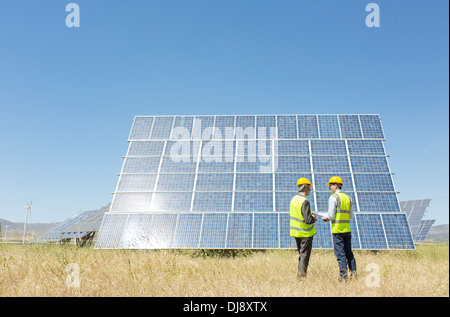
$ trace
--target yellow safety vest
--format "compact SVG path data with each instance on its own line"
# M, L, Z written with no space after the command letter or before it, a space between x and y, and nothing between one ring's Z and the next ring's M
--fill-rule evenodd
M332 219L332 233L340 233L351 232L350 221L350 212L352 205L352 199L347 195L341 192L339 192L332 195L337 199L336 213L333 221Z
M312 237L317 232L315 228L314 224L306 224L303 215L301 211L303 203L307 200L304 196L298 195L291 199L290 208L290 236L297 237Z

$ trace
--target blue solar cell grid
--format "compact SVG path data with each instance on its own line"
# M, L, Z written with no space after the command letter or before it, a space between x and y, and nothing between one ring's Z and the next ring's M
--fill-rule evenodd
M329 138L333 139L337 139L341 138L338 119L336 115L319 115L318 118L320 134L320 138L325 139Z
M358 214L357 217L359 233L361 244L361 249L387 249L387 244L386 237L384 232L380 214Z
M359 115L363 133L365 138L375 138L384 139L384 135L380 119L378 115Z
M383 222L386 234L387 241L389 248L394 249L410 249L414 247L414 243L411 235L406 217L404 214L382 214Z
M132 129L130 133L129 137L130 141L132 139L138 140L143 139L148 139L150 135L151 130L154 118L152 117L136 117L134 121Z
M347 152L346 145L344 140L311 140L311 149L312 155L342 155L346 156Z
M150 137L151 139L166 140L170 139L173 123L174 118L172 117L155 117L153 124L151 135Z
M318 124L317 117L316 115L299 115L297 116L298 124L298 137L301 139L315 139L319 138Z
M375 156L379 155L384 156L385 154L384 148L381 140L348 140L347 142L349 151L349 155L371 155Z
M193 211L210 211L217 212L215 211L225 212L229 212L232 210L232 206L233 192L196 192L194 195Z
M309 145L307 140L279 140L276 144L276 151L277 155L282 156L300 156L309 155Z
M225 247L227 227L228 217L228 213L218 214L212 213L208 213L203 216L200 247L201 248L220 249Z
M360 127L359 117L356 115L339 115L340 125L342 133L342 137L344 138L353 139L353 138L358 139L362 138L361 125Z
M131 141L129 149L128 156L161 156L163 152L164 145L165 141Z
M401 212L383 144L384 136L379 115L319 115L168 116L136 116L128 138L129 146L119 178L109 213L105 213L97 248L295 248L295 240L289 236L289 208L291 199L297 194L296 182L299 177L307 177L314 185L308 198L312 211L327 213L330 191L326 184L332 176L340 176L344 181L343 191L352 198L355 217L351 221L353 247L357 249L413 249L412 234L405 214ZM318 221L316 225L317 233L312 247L332 249L331 224Z
M278 138L281 139L296 139L298 138L297 131L297 120L296 116L277 116Z

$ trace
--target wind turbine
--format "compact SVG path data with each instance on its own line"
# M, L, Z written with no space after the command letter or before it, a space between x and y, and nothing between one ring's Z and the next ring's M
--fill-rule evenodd
M32 198L30 202L26 202L27 205L23 207L26 209L26 216L24 225L23 242L22 244L24 245L25 243L26 230L28 218L28 213L30 213L30 218L31 216L31 212Z

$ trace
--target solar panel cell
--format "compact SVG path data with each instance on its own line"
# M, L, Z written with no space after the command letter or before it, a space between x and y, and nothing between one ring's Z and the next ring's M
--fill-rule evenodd
M235 192L234 209L236 211L273 211L273 192Z
M342 133L342 137L350 139L355 138L359 139L363 137L362 136L360 124L359 119L357 115L339 115L340 125Z
M383 226L380 214L365 214L361 213L356 215L357 219L361 244L361 249L387 249L387 244Z
M232 209L232 204L233 192L197 192L194 194L193 211L210 211L214 212L218 211L225 212L230 212Z
M172 117L155 117L150 139L166 140L170 138L174 118Z
M153 123L154 118L152 117L136 117L134 120L133 124L132 129L129 136L129 140L136 140L149 139L150 134Z
M203 217L201 236L200 248L210 249L225 248L226 234L227 230L227 226L229 214L227 213L218 214L216 213L205 213Z
M253 244L252 247L255 248L265 249L270 248L279 248L279 233L278 214L268 213L255 213L254 216Z
M296 116L279 115L278 117L277 115L278 137L281 139L296 139L298 138L297 133L297 120Z
M381 121L378 115L360 115L360 119L363 133L365 138L373 138L384 139L384 135L383 130L381 125Z
M319 133L318 129L317 116L315 115L297 115L299 139L315 139L319 138Z
M336 115L318 115L319 129L320 133L320 137L323 139L329 138L332 139L341 138L340 134L339 127L338 119Z
M229 215L228 224L226 246L228 248L233 248L237 249L244 248L252 248L252 239L253 217L253 213L232 213Z
M406 217L404 214L381 214L386 234L387 241L389 248L394 249L409 249L414 248L414 243L411 235Z

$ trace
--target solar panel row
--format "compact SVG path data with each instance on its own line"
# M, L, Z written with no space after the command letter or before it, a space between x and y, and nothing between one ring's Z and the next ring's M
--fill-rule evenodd
M158 175L154 174L122 174L118 185L117 192L185 192L194 190L198 192L228 192L235 191L246 192L250 191L281 192L291 192L295 191L296 180L301 176L311 179L311 173L267 174L251 174L243 173L234 175L232 174L215 174L211 173L205 174L161 174ZM359 192L395 192L390 174L339 174L345 184L343 189L348 192L358 191ZM325 191L326 185L328 181L334 174L329 173L325 174L315 174L313 184L318 191ZM354 179L355 187L352 184Z
M422 220L428 206L430 205L431 199L421 199L417 200L413 200L401 201L400 204L401 211L406 213L411 232L413 236L414 241L422 241L426 239L427 235L435 221L436 220Z
M263 211L284 212L289 210L290 201L295 194L291 192L255 192L251 191L243 192L204 192L199 191L195 192L128 192L130 193L118 192L115 194L113 203L110 212L155 212L170 211L179 212L202 211L221 211L225 212L242 211ZM370 212L399 212L396 195L395 193L387 193L349 192L345 191L356 203L353 211ZM313 211L324 212L328 210L328 201L330 194L326 192L314 192L308 198L311 204Z
M234 138L240 132L244 131L248 128L246 135L251 138L255 138L265 133L259 134L259 128L266 128L265 134L268 128L277 128L277 139L339 139L344 138L353 139L370 138L384 139L384 135L378 115L261 115L259 116L141 116L136 117L129 138L130 140L155 139L201 138L206 136L210 138L226 138L227 132ZM205 133L204 128L211 128ZM184 129L173 129L178 127Z
M436 220L434 219L432 220L422 220L420 223L420 228L416 234L413 234L413 237L414 241L422 241L426 239L429 232Z
M99 229L104 215L106 210L106 206L103 209L87 211L71 219L68 219L58 226L40 236L35 239L36 242L58 242L64 239L71 238L81 238L85 236L91 232L97 232Z
M128 214L114 213L106 214L102 226L102 233L97 242L96 248L125 248L142 249L165 248L210 248L214 249L229 248L245 248L259 249L282 248L295 248L295 240L289 236L289 213L209 213L166 213ZM356 249L409 249L414 247L405 215L400 213L381 214L377 213L362 213L357 215L351 220L352 234L352 246ZM333 247L330 224L320 221L315 224L318 233L314 236L313 248L320 248L329 249Z

